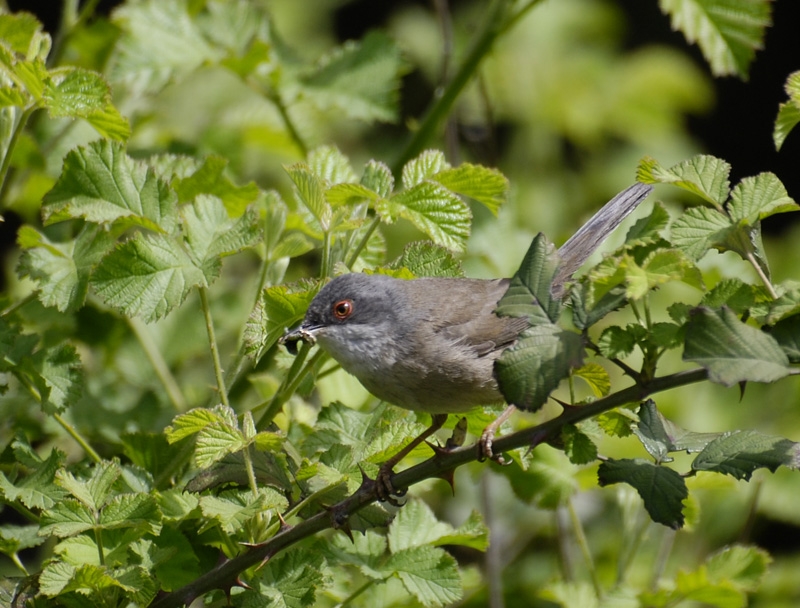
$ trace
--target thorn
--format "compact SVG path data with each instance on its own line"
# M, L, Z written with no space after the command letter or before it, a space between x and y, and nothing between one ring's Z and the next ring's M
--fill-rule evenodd
M434 453L434 458L439 457L445 455L451 451L451 449L448 445L442 446L426 441L425 443L431 448Z
M240 576L237 576L234 586L240 587L248 590L252 590L254 588L242 580Z
M450 485L454 497L455 495L454 470L450 468L450 470L441 472L437 477L445 481Z
M284 532L290 530L294 526L288 525L280 512L277 512L277 517L279 518L280 524L279 533Z
M744 396L747 383L746 381L741 381L740 383L739 381L740 397L740 401L742 400Z
M255 569L255 572L257 572L263 568L271 558L273 554L267 554L261 561Z

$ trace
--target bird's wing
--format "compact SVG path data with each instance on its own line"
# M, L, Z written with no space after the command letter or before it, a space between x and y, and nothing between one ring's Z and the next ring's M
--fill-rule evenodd
M509 279L496 280L462 279L453 281L443 289L441 283L427 283L423 278L414 282L415 286L421 289L438 289L442 291L438 308L427 316L433 331L451 341L455 345L469 346L478 356L484 356L494 351L501 350L514 342L522 330L530 326L527 318L511 317L500 317L494 314L497 304L508 289ZM449 300L458 304L449 306L445 303Z

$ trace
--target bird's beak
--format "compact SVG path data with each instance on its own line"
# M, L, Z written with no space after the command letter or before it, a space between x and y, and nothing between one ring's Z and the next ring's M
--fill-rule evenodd
M312 326L308 326L302 324L293 330L287 332L278 340L279 344L285 345L289 353L293 355L297 355L297 343L301 341L313 346L316 342L316 338L314 333L317 328Z

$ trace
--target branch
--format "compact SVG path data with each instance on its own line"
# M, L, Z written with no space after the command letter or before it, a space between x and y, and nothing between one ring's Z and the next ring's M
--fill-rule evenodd
M239 577L241 572L272 557L282 550L325 529L337 529L345 527L350 516L378 499L376 481L365 477L359 489L349 497L294 526L284 525L270 540L251 548L243 554L225 561L191 583L154 601L149 608L176 608L188 604L201 595L215 589L227 589L240 584ZM656 378L643 384L629 387L584 406L568 407L558 416L541 424L496 439L493 443L495 453L505 452L519 448L536 446L552 436L564 426L585 420L624 404L640 401L654 393L706 380L708 376L706 369L694 369ZM393 475L390 481L393 487L402 490L429 478L435 478L460 466L481 458L480 447L476 444L439 453L425 461Z

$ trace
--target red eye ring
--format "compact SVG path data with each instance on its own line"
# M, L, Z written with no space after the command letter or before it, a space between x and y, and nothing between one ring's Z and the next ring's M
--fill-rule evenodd
M342 321L348 318L353 312L354 308L352 300L344 299L346 300L340 300L334 303L332 307L332 311L335 318Z

